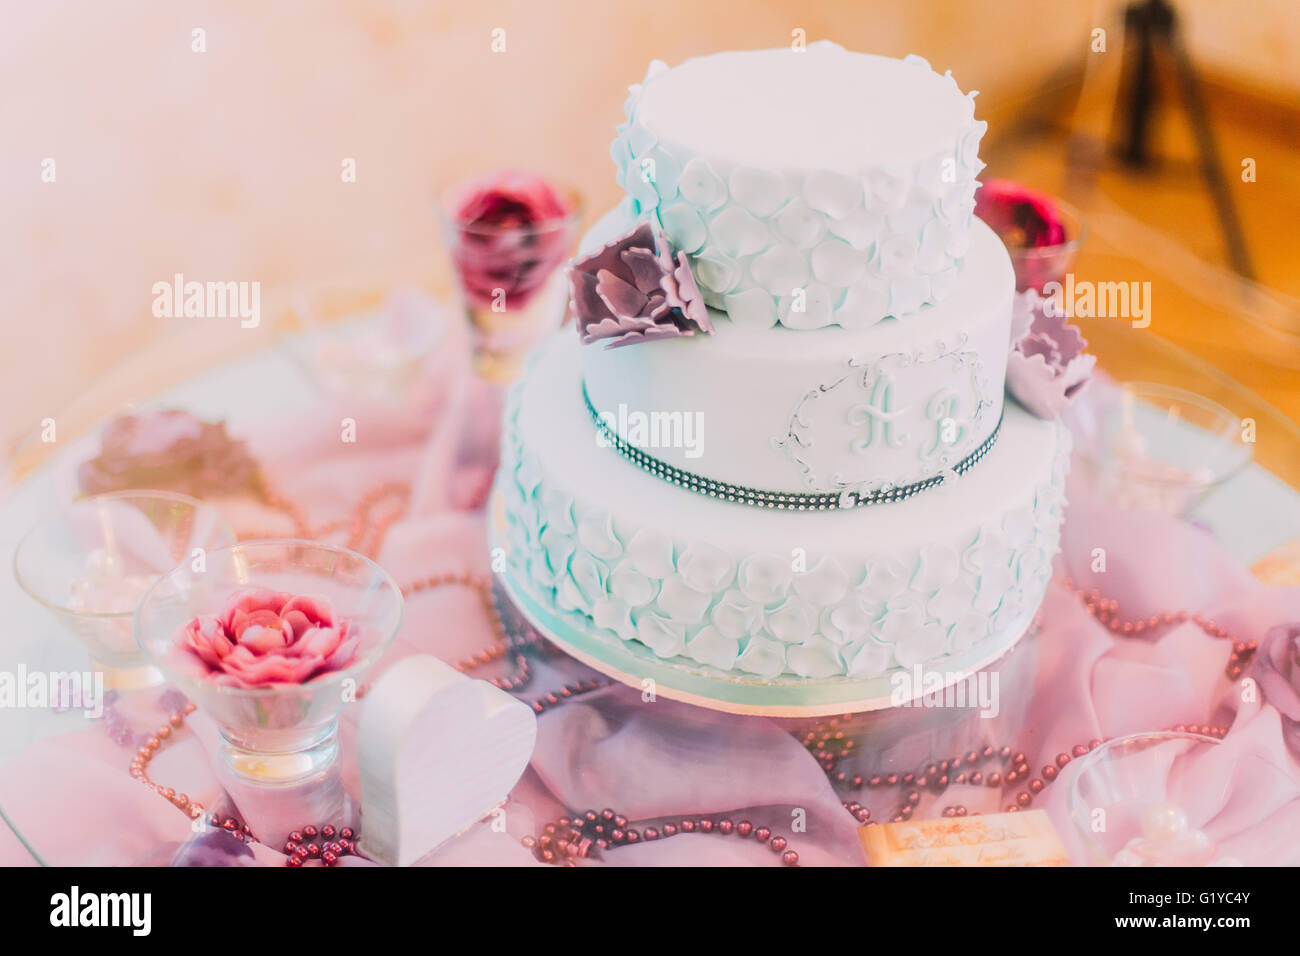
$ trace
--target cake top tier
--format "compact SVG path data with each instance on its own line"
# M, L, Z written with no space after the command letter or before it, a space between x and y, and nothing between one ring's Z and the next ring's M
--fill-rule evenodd
M939 76L920 57L904 60L848 51L831 43L817 43L801 52L783 49L723 53L689 60L673 69L657 70L643 87L637 107L637 121L662 142L678 144L711 158L768 170L822 170L860 175L948 152L974 122L974 105L950 76Z
M954 285L968 246L980 163L977 149L987 124L974 119L973 93L963 95L950 75L938 75L919 56L899 60L852 52L825 41L805 48L725 53L690 60L672 69L657 60L625 103L626 118L611 149L632 219L650 220L667 235L675 252L685 252L706 304L746 323L809 329L837 325L861 329L889 316L901 318L940 301Z

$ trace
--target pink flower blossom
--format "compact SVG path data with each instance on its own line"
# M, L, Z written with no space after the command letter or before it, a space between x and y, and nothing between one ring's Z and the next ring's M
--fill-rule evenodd
M345 668L354 662L360 637L358 628L349 620L337 620L329 606L318 598L291 595L263 588L250 588L235 592L220 615L199 615L178 631L174 641L189 671L213 683L248 688L304 683L323 674Z

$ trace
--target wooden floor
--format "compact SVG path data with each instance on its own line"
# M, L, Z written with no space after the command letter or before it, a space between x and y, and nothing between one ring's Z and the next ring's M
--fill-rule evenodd
M1102 324L1130 324L1120 319L1081 321L1084 330L1130 351L1138 335L1157 337L1193 353L1260 396L1294 422L1300 422L1300 113L1213 85L1207 86L1208 104L1223 169L1244 228L1258 283L1243 283L1228 267L1228 256L1185 113L1167 89L1155 129L1159 163L1151 170L1135 171L1124 166L1106 145L1114 93L1085 86L1081 97L1077 88L1061 98L1056 120L1002 125L1008 134L988 142L986 176L1016 179L1061 195L1081 209L1090 233L1074 270L1076 278L1097 281L1150 281L1152 309L1151 327L1122 336ZM1248 157L1255 161L1256 182L1243 182L1241 163ZM1300 447L1272 449L1273 457L1292 456L1300 468ZM1101 355L1105 365L1126 365L1123 355ZM1079 154L1093 158L1081 166L1065 159Z

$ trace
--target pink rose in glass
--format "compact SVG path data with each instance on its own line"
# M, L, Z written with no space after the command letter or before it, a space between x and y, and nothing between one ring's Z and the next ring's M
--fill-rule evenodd
M1097 358L1083 351L1087 344L1077 327L1066 324L1066 318L1053 300L1044 298L1031 290L1016 294L1013 307L1012 340L1006 374L1007 389L1028 410L1040 418L1053 418L1060 414L1088 380Z
M1046 283L1060 280L1071 265L1078 250L1082 226L1077 216L1064 204L1049 195L1013 181L993 179L982 183L977 193L975 214L995 231L1007 247L1012 259L1019 291L1034 289L1041 292Z
M521 170L499 170L456 188L447 202L454 232L452 256L467 298L474 306L491 307L503 293L507 309L521 309L566 258L575 221L574 205L539 175Z
M252 588L235 592L220 615L200 615L178 631L175 640L179 667L213 683L245 688L301 684L323 674L345 668L354 662L360 637L359 629L346 619L337 619L328 605L318 598L292 595L263 588Z
M1066 240L1065 230L1053 199L1049 196L1013 181L995 179L982 183L977 195L975 214L992 228L1010 248L1024 248L1057 245Z

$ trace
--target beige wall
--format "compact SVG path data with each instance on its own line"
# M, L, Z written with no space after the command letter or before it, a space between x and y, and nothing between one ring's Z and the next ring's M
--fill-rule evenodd
M1096 12L1114 6L1078 0L1004 0L1000 2L810 2L705 0L506 2L471 0L453 3L232 0L208 3L81 0L70 4L12 4L0 37L0 206L5 224L0 263L5 351L0 373L0 448L64 405L86 382L178 323L150 316L151 284L181 271L197 279L258 280L267 288L331 277L432 281L442 272L433 200L438 185L496 163L529 165L579 185L593 214L617 199L607 148L626 90L654 56L671 62L710 51L786 44L794 28L855 48L898 55L916 51L982 94L981 110L1028 88L1063 62L1084 54ZM355 157L359 182L341 183L340 162ZM191 53L191 29L206 29L207 53ZM507 52L491 53L490 30L505 28ZM42 159L56 160L57 182L40 182Z

